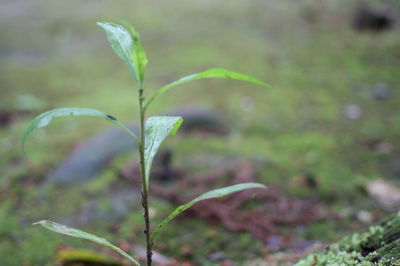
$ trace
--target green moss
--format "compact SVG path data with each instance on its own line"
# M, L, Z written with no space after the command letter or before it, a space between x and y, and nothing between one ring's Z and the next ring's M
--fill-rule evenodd
M370 227L368 232L360 234L354 234L345 238L337 243L322 251L308 256L296 264L298 266L314 264L312 265L383 265L396 265L400 263L400 212L379 225Z

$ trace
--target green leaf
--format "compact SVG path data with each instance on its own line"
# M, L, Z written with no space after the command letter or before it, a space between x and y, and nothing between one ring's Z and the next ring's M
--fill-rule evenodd
M234 72L222 69L215 68L211 69L198 73L194 74L184 77L165 86L161 88L152 95L144 107L147 108L152 101L157 97L172 88L190 81L199 80L197 79L218 78L235 79L249 82L264 86L268 86L269 85L259 80L249 76Z
M34 119L28 127L25 132L22 139L21 144L21 148L24 152L24 145L27 140L33 133L36 129L40 128L45 127L50 124L50 123L54 118L64 116L92 116L104 118L118 126L124 130L137 141L139 141L137 136L130 130L126 126L121 123L114 117L106 113L99 111L95 109L85 108L57 108L59 109L54 109L41 114Z
M133 44L133 50L131 55L133 62L136 62L140 80L141 80L142 85L144 81L144 76L145 68L148 62L147 56L143 47L140 42L140 39L139 34L132 25L126 23L125 26L131 35L133 39L134 43Z
M153 159L156 154L159 147L166 137L175 135L183 121L182 117L161 116L159 117L151 117L146 120L145 129L145 153L144 153L146 177L146 184L148 187L149 180L149 176L152 163Z
M128 25L128 29L127 29L120 25L113 23L103 22L96 23L106 31L107 37L112 48L119 57L127 64L129 69L138 83L139 88L141 88L143 84L144 80L144 70L147 63L148 62L146 54L140 42L139 34L135 30L132 26Z
M209 191L203 194L186 204L182 205L178 207L163 221L155 228L151 235L151 241L158 234L160 230L174 218L181 213L196 203L203 200L214 198L223 197L232 193L247 189L258 188L267 188L264 185L256 183L241 183L243 184L238 184L222 188Z
M105 239L89 233L73 228L47 220L44 220L34 223L34 225L40 225L52 231L69 236L82 239L85 239L107 247L110 248L126 258L135 265L140 265L137 261L125 252L116 246L112 245L109 241Z

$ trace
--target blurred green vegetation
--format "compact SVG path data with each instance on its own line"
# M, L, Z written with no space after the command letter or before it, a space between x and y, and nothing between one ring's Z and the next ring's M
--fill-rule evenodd
M366 227L361 223L354 227L357 210L376 211L376 204L364 194L361 188L371 179L386 178L397 185L400 123L399 110L399 77L400 37L397 29L381 33L358 32L351 28L351 16L358 1L339 0L335 1L301 0L295 1L192 1L83 1L15 0L3 3L0 21L0 84L1 88L0 109L19 113L10 125L0 129L0 201L0 257L4 265L44 265L53 261L57 246L62 242L78 247L95 247L83 241L64 238L31 226L31 222L44 218L62 222L77 215L86 202L94 198L101 199L105 209L110 208L106 191L115 174L114 169L123 166L132 156L121 158L99 178L86 184L60 190L38 188L45 175L63 160L72 148L108 125L97 119L59 119L50 127L37 132L27 147L27 156L23 157L19 149L19 141L28 122L41 111L56 107L88 107L106 111L124 121L137 121L135 89L126 67L109 48L103 32L95 25L97 21L128 21L137 27L149 58L145 86L149 92L182 76L214 67L220 67L252 75L268 82L273 88L267 89L240 82L215 80L200 81L177 88L152 106L149 115L165 113L177 107L198 107L209 108L227 116L233 133L224 137L211 136L204 141L195 136L180 136L168 140L167 146L176 152L176 164L188 171L199 172L192 158L207 156L231 156L256 161L259 181L269 186L278 187L289 194L330 204L331 209L345 214L341 222L334 221L313 225L301 232L283 227L282 232L311 240L334 241L355 228ZM186 243L194 246L190 259L205 265L212 263L205 254L225 250L227 257L237 262L261 256L265 248L260 240L255 240L248 234L231 233L220 226L210 226L194 219L179 219L168 227L156 249L171 257L186 258L182 248ZM118 224L121 238L111 230L109 222L101 219L82 228L117 242L125 238L135 243L142 243L142 218L139 200L125 219ZM172 210L173 205L158 199L153 199L155 221L159 221ZM312 175L319 186L315 189L289 185L300 175ZM376 99L377 84L384 84L391 89L386 100ZM350 105L361 111L356 119L348 119L345 114ZM390 148L383 150L367 144L376 140ZM213 167L211 160L204 167Z

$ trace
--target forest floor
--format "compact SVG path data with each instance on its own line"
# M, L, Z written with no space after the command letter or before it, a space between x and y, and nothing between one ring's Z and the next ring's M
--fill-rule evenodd
M180 178L166 185L155 178L151 207L152 218L158 223L179 203L203 191L239 180L258 181L270 187L266 192L249 195L254 200L241 202L242 195L215 203L224 208L234 201L240 201L230 214L222 213L210 203L196 208L170 224L155 246L160 258L201 265L250 265L260 260L271 265L295 262L312 248L322 248L353 232L361 232L399 208L398 202L390 202L371 196L371 186L377 181L400 188L400 128L399 103L400 36L398 28L381 32L357 31L351 25L357 1L331 1L304 0L294 1L193 1L95 1L5 0L0 11L0 83L2 95L0 99L0 256L2 265L53 265L58 251L74 248L97 251L113 256L99 247L83 241L62 237L30 225L37 220L48 219L71 225L108 238L130 252L140 250L143 245L143 220L135 179L134 151L117 157L104 172L94 179L56 187L44 185L46 177L80 144L107 128L107 123L94 119L58 119L52 127L37 131L27 146L25 155L18 149L21 137L30 120L43 111L58 107L85 107L103 110L130 124L138 120L135 88L126 68L109 47L103 31L95 25L97 21L130 21L139 32L149 58L145 87L148 92L180 77L214 67L220 67L251 75L269 83L270 89L228 80L204 80L180 87L169 93L149 110L149 115L165 114L175 110L208 110L222 118L226 134L209 134L195 130L169 139L161 148L173 153L173 168ZM248 209L252 209L252 227L247 220L234 220Z

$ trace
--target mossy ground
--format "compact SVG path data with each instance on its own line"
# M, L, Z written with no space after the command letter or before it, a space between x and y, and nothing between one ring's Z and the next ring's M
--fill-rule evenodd
M253 75L270 83L272 88L263 88L239 82L214 80L202 81L178 88L156 102L148 115L161 114L181 106L201 106L225 114L233 131L228 137L212 137L202 140L195 136L177 136L166 144L176 155L176 164L188 171L197 171L191 158L205 156L234 156L258 162L258 181L280 188L289 194L326 203L331 210L340 214L342 219L315 224L302 229L282 228L282 234L327 242L338 240L347 233L364 229L368 225L357 220L358 210L373 211L378 207L360 189L367 181L382 177L399 184L394 178L399 171L395 166L398 159L400 122L399 112L399 52L400 38L397 30L380 33L360 33L351 29L350 16L357 1L263 1L104 1L32 1L28 3L18 0L4 4L7 15L2 16L0 50L1 109L30 112L18 116L11 125L0 130L1 205L0 210L0 256L3 265L51 265L58 245L62 242L75 247L97 248L86 242L62 237L31 226L31 222L45 218L62 222L76 216L88 200L100 199L105 210L110 206L105 192L115 173L112 168L96 180L75 187L47 190L41 189L40 184L50 169L60 163L75 145L107 126L104 122L93 119L62 119L55 121L54 126L37 132L27 147L27 155L23 157L19 149L19 141L28 122L38 113L53 107L80 106L104 110L124 121L136 121L138 117L133 83L125 67L108 46L103 32L96 25L96 21L130 21L140 32L150 61L146 76L146 89L151 91L176 78L212 67L221 67ZM169 225L156 248L168 256L189 259L205 265L212 263L207 255L224 249L227 258L237 262L265 256L265 245L248 234L232 233L217 225L213 226L194 219L180 219ZM118 223L119 237L106 219L84 225L83 229L109 238L115 242L126 239L143 245L141 208L138 201L127 217ZM160 221L174 206L155 198L152 205L156 221ZM318 184L316 188L298 187L293 180L302 175L312 175ZM377 83L385 83L392 89L386 101L374 98ZM343 116L347 105L357 105L362 111L361 117L353 120ZM391 148L383 152L364 143L376 139ZM131 157L124 157L114 164L116 168L125 164ZM185 253L184 245L193 247L190 255ZM210 169L215 165L210 161L203 164Z
M357 233L347 237L340 241L328 247L324 250L318 253L310 255L297 263L296 266L317 265L389 265L399 265L400 263L399 241L400 223L400 213L375 226L372 226L367 233Z

